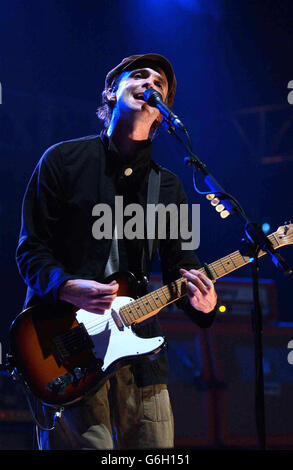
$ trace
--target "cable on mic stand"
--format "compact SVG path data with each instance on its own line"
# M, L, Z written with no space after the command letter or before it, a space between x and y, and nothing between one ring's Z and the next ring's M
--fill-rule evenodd
M186 127L181 122L181 129L185 134L188 141L188 146L180 136L176 133L174 123L163 115L163 126L167 129L168 133L174 135L187 151L189 155L183 159L187 166L193 166L193 183L195 191L201 195L205 195L212 205L224 220L228 215L236 213L245 223L244 231L245 235L241 242L241 246L240 251L243 256L249 256L251 261L253 294L254 306L252 310L252 328L254 335L255 367L255 416L259 445L262 450L266 449L265 410L264 387L263 358L262 335L262 315L259 294L258 271L259 273L258 257L260 250L268 253L276 267L282 270L285 275L292 275L292 270L285 261L275 250L272 244L259 225L250 221L238 201L224 190L214 178L208 170L206 166L193 151L192 143ZM196 182L196 171L199 169L204 176L204 180L210 191L203 191L198 189Z

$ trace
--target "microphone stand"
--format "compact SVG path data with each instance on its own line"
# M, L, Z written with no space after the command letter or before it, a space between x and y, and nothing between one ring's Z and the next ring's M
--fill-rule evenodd
M241 242L240 253L244 256L249 256L251 260L252 272L253 299L252 320L252 328L254 336L255 368L255 416L259 446L261 450L266 450L266 433L265 410L263 359L262 334L263 329L262 320L262 314L259 296L259 286L258 275L259 269L258 258L258 254L260 250L267 252L275 266L282 270L285 275L291 275L292 271L283 258L275 251L271 242L264 233L259 225L249 220L244 211L236 199L224 190L209 171L206 166L193 151L190 137L184 125L183 130L187 137L189 145L188 147L184 141L175 131L174 123L167 121L164 117L163 122L164 126L170 134L174 135L187 151L189 155L184 160L185 164L194 168L194 185L195 189L199 194L206 195L207 197L215 207L222 205L220 213L223 219L231 214L235 213L245 222L244 231L245 235ZM204 181L210 190L204 192L197 189L195 181L196 170L200 170L204 177Z

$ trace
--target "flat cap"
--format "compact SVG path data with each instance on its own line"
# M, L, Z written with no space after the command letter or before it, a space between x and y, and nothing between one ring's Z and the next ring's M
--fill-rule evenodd
M162 69L167 77L168 83L168 87L167 102L168 106L172 106L174 101L177 83L174 71L172 66L170 62L163 56L158 54L152 53L147 54L133 55L125 58L115 67L106 75L105 84L105 88L111 88L114 79L119 76L122 72L132 70L139 66L151 66Z

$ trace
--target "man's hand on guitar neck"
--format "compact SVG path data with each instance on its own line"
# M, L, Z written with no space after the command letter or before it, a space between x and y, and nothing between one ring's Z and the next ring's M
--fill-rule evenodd
M205 275L199 271L192 269L188 271L184 269L180 269L180 273L187 281L187 295L192 306L194 308L205 313L209 313L215 308L217 301L217 295L214 286L213 282Z
M89 312L99 314L103 314L105 310L110 309L112 302L116 299L119 285L115 280L108 284L104 284L91 280L76 279L67 281L59 288L59 299L70 303L80 309L83 309Z

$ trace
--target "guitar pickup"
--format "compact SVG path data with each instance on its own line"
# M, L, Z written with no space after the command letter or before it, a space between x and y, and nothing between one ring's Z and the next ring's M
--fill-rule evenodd
M81 322L79 325L73 328L66 332L56 335L53 339L53 348L55 357L57 361L61 364L69 360L73 356L75 356L83 352L94 348L94 345L84 325Z

